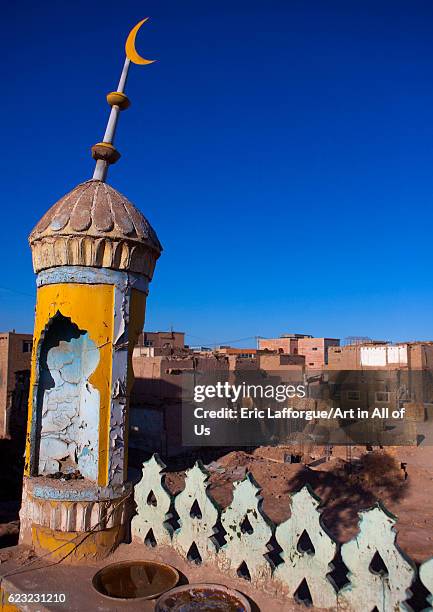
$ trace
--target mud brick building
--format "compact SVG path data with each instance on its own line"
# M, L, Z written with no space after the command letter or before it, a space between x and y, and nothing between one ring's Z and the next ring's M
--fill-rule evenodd
M329 350L328 368L333 370L364 369L433 369L433 343L429 342L420 342L392 344L380 341L381 342L372 342L349 345L342 347L331 347Z
M259 349L275 351L290 355L302 355L305 359L305 365L307 369L323 369L328 362L328 352L330 347L340 346L340 340L333 338L314 338L313 336L304 334L285 334L277 338L259 340Z
M149 332L143 331L140 335L136 347L143 348L155 349L152 352L157 355L160 349L181 349L185 347L185 332L167 331Z
M426 423L432 419L433 407L433 344L429 342L421 342L392 344L380 341L374 341L338 347L333 347L329 349L328 380L332 396L343 409L360 407L361 409L370 411L375 408L394 410L405 407L405 420L402 435L416 439L416 429L410 429L413 422Z
M370 402L382 403L386 406L395 407L398 401L407 401L430 405L433 401L433 342L420 342L392 344L383 342L370 342L342 347L332 347L329 351L329 357L328 370L333 373L340 378L347 377L347 371L353 371L353 379L360 377L356 373L362 371L364 376L368 376L370 381L375 380L376 384L372 388L373 394L370 398ZM347 391L345 399L356 401L358 394ZM357 399L362 402L362 398Z
M328 363L328 355L329 349L340 345L340 340L331 338L306 338L300 338L298 342L298 354L305 356L305 367L308 369L323 369Z
M208 351L199 353L180 344L179 338L171 338L171 332L148 333L141 334L139 341L133 352L133 367L135 380L131 395L129 449L131 464L138 466L149 451L155 450L164 456L174 456L184 452L182 445L182 390L186 384L185 377L193 379L204 373L214 375L219 380L227 379L232 383L236 382L236 376L249 372L254 375L254 371L261 370L269 373L274 381L275 376L295 375L299 381L304 371L305 358L300 355L290 355L268 350L263 351L250 348L221 347L212 352ZM165 345L157 346L161 339L174 340L172 347ZM146 335L155 342L154 346L144 345ZM174 333L183 336L179 331Z
M298 334L283 334L278 338L263 338L259 339L259 349L264 350L277 351L285 354L294 355L298 354L298 340L305 338L312 338L312 335Z
M241 370L243 371L248 370L253 371L258 369L259 365L257 357L257 350L250 348L241 348L225 346L220 346L219 348L215 349L214 354L227 357L229 371L233 373Z
M0 438L11 438L11 430L20 429L20 423L25 430L27 407L28 387L29 381L32 344L32 335L12 332L0 332Z
M226 346L221 346L213 351L219 354L232 356L247 359L251 359L255 357L257 353L257 349L249 348L241 348Z
M132 389L130 405L130 416L129 453L131 465L140 465L146 452L158 452L164 456L173 456L182 453L182 391L188 377L191 382L199 372L212 373L219 376L229 372L229 358L225 355L211 354L199 355L185 349L171 349L171 354L153 355L143 354L143 347L136 347L133 354L134 385Z
M259 351L258 356L259 368L266 371L293 370L302 372L304 370L305 360L304 356L294 354L270 353L267 351Z

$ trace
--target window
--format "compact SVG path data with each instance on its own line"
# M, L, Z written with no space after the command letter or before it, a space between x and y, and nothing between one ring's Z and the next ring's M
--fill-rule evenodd
M313 347L312 349L313 351L317 351L319 349L317 347Z
M356 401L360 400L360 391L356 390L350 390L348 391L347 392L347 399Z
M331 394L331 398L335 400L340 400L341 398L341 385L339 384L331 384L330 386Z
M27 353L31 352L32 348L32 341L28 341L24 340L22 343L22 351L23 353Z
M310 366L314 366L316 364L314 362L310 362L309 364Z
M143 342L143 346L145 347L149 347L153 346L153 342L148 340L146 340Z
M389 402L390 400L390 392L389 392L380 391L375 393L375 401L378 402Z

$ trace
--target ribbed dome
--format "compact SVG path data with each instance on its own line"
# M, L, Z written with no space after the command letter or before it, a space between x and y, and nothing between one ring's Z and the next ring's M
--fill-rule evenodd
M89 180L77 186L51 207L34 228L29 237L29 241L32 249L35 272L48 268L65 265L78 265L102 267L133 271L151 277L156 260L159 256L162 248L155 232L141 212L124 196L104 182L96 180ZM143 261L144 255L149 258L153 261Z

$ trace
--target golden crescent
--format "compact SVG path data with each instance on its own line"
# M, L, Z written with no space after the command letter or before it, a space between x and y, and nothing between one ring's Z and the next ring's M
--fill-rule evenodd
M125 45L125 49L126 55L130 60L132 62L136 64L142 65L151 64L156 60L149 60L142 57L137 53L135 46L135 41L138 31L141 27L149 18L145 18L138 23L133 27L128 36Z

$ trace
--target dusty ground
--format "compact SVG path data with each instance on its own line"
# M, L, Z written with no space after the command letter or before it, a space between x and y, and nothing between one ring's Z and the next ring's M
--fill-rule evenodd
M17 547L0 551L0 575L1 585L6 593L64 593L67 601L63 604L50 604L45 606L40 604L28 604L26 608L30 612L66 611L76 612L87 610L97 612L152 612L155 608L155 600L147 601L117 601L101 596L92 588L92 579L97 570L109 563L125 560L144 559L169 563L177 569L180 575L179 584L202 582L221 584L240 591L248 598L253 612L299 612L300 606L278 594L259 592L247 582L233 579L212 566L203 565L198 567L183 560L172 548L164 547L153 549L134 542L120 547L109 559L94 565L71 566L49 562L32 557L30 551L24 547ZM319 608L310 608L316 610L320 612ZM1 575L6 575L2 581Z
M339 542L345 542L357 533L358 511L370 507L379 499L397 518L398 545L415 561L420 562L433 556L433 533L430 528L433 523L433 447L402 447L365 453L365 448L352 447L352 466L347 465L345 448L335 446L330 461L319 462L323 452L314 453L309 466L299 463L284 463L284 455L287 449L262 447L251 452L233 451L208 464L210 475L210 491L221 507L226 507L232 500L232 482L243 478L247 468L251 472L262 490L264 512L277 524L290 516L290 495L308 483L322 500L323 523ZM185 471L172 469L167 476L166 485L175 494L183 488ZM405 470L400 466L406 462Z

